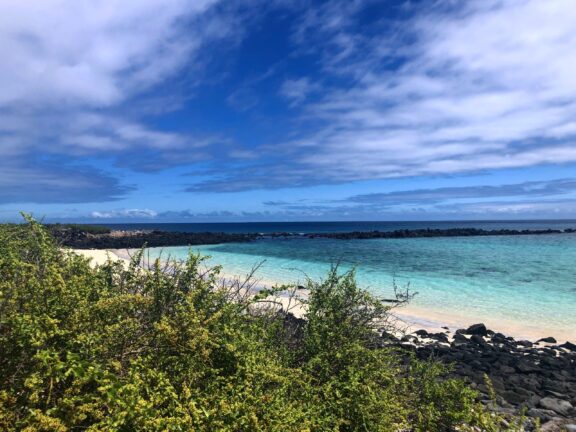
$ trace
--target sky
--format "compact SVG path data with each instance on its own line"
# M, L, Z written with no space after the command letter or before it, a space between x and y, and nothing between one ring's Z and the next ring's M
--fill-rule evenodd
M19 221L21 210L48 221L113 222L191 222L387 220L576 219L576 8L573 0L331 0L35 0L1 0L0 11L0 221Z

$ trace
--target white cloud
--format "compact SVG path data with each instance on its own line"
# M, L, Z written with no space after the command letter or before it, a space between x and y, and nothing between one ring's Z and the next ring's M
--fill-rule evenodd
M103 211L93 211L90 217L102 219L125 218L155 218L158 214L156 211L148 209L121 209L123 210Z
M368 67L359 85L350 90L333 92L322 102L310 108L310 112L329 122L330 127L316 137L319 154L307 156L302 162L313 165L321 161L340 168L351 177L381 177L459 172L480 169L501 168L576 161L575 133L573 121L576 114L576 9L570 0L514 0L469 2L470 7L454 16L428 15L419 19L416 26L418 39L411 59L398 70L390 71Z
M282 96L290 101L292 105L296 105L301 103L306 100L311 93L317 91L319 87L318 84L311 82L309 78L304 77L297 79L289 79L283 82L279 90L281 95Z
M156 0L107 0L103 1L45 0L32 1L6 0L0 3L0 49L3 57L0 66L0 106L23 103L33 106L44 104L70 104L102 107L115 104L174 73L198 47L202 36L197 28L182 29L186 22L203 13L216 0L176 0L168 2Z
M540 217L556 217L573 218L576 208L576 200L571 199L565 200L528 201L512 202L486 202L462 204L441 205L437 207L435 211L462 215L463 214L484 216L489 215L519 215L525 217L527 216L535 218Z
M9 178L11 184L19 183L23 192L44 186L52 188L51 199L65 200L71 184L75 184L75 201L82 195L77 181L82 172L72 164L82 157L107 157L118 165L147 170L159 169L179 163L200 160L207 156L198 150L221 140L217 138L156 130L139 119L137 109L151 111L150 100L134 102L142 94L186 69L186 78L199 76L203 62L198 59L201 49L216 39L230 35L230 27L214 13L212 7L218 0L46 0L27 1L5 0L0 2L0 130L0 182ZM40 162L47 158L58 158L63 167L60 173L62 186L53 183L58 176L53 163ZM102 201L106 194L100 191L96 194L85 193L83 199L87 201ZM132 189L117 186L114 192L114 198ZM169 96L165 95L154 104L166 108ZM36 201L42 197L32 193L32 198Z
M474 171L576 162L576 9L572 0L477 0L466 2L451 3L452 7L426 9L422 6L414 19L400 26L388 25L388 31L367 32L363 26L351 26L347 7L342 9L343 18L337 20L338 8L329 8L329 14L308 14L297 40L310 47L310 32L320 32L318 45L327 73L337 74L339 84L331 89L324 87L325 97L307 104L303 118L307 124L315 120L319 126L312 135L308 126L305 138L262 148L272 154L282 154L291 166L279 159L273 171L304 172L300 184L291 177L287 183L266 181L261 187L273 187L395 177L462 173ZM292 85L294 97L298 98L300 87ZM353 2L355 11L361 2ZM348 77L348 85L340 85ZM230 177L224 186L234 181Z

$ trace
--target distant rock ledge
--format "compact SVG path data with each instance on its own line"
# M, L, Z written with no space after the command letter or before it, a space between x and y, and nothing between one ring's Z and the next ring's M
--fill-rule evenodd
M260 239L292 238L317 239L318 238L344 240L363 239L395 239L418 238L447 237L499 236L543 235L556 234L576 234L576 228L535 230L512 230L508 229L488 230L472 228L426 229L383 231L364 231L321 233L297 233L285 232L263 233L186 232L179 232L152 230L112 230L108 228L88 225L63 225L55 224L46 226L58 241L65 246L81 249L120 249L129 248L183 246L240 242L248 242Z
M388 239L411 238L444 237L460 237L483 236L509 236L532 235L567 234L571 234L576 233L576 229L571 228L562 230L556 229L534 230L512 230L508 229L488 230L473 228L451 228L449 229L422 229L406 230L384 231L366 231L323 233L305 234L306 237L311 238L352 239Z
M147 247L185 246L207 244L217 244L235 242L248 242L258 238L258 234L242 234L209 232L197 233L173 232L150 230L123 231L111 230L95 232L74 226L58 225L49 225L48 228L59 243L64 246L79 249L125 249Z

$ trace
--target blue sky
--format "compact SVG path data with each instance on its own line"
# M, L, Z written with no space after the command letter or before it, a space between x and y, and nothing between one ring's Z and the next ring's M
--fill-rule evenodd
M393 1L219 0L41 0L29 2L7 0L0 7L0 220L18 220L21 209L48 220L99 222L169 222L313 220L416 220L576 218L576 11L571 0Z

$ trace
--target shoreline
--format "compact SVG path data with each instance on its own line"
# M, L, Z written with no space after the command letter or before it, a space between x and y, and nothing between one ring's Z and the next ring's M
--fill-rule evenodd
M164 247L234 243L242 243L270 239L322 239L343 240L404 239L455 237L484 237L517 236L568 235L576 235L576 228L572 227L560 229L496 229L488 230L479 228L415 229L401 229L390 231L379 231L319 232L251 232L247 233L235 232L193 232L149 230L113 230L105 227L101 227L91 232L74 225L57 225L46 225L53 236L59 240L63 246L78 249L109 249L138 248L144 245L148 247Z
M447 332L454 334L458 329L462 329L479 322L485 323L489 328L493 328L515 338L533 341L552 336L560 342L565 341L576 342L576 330L548 329L538 324L522 324L508 320L499 318L471 316L465 317L456 313L449 313L409 304L403 307L392 311L392 315L402 328L408 333L423 329L429 332ZM104 264L108 259L119 260L127 264L129 262L132 250L128 249L67 249L77 254L90 259L93 266ZM255 288L260 289L269 288L283 283L277 281L260 278L256 276ZM292 302L290 312L299 319L306 313L303 307ZM241 278L245 275L222 272L221 276L222 280L232 280ZM279 295L275 300L287 307L289 300L288 295ZM305 292L299 291L302 296Z

